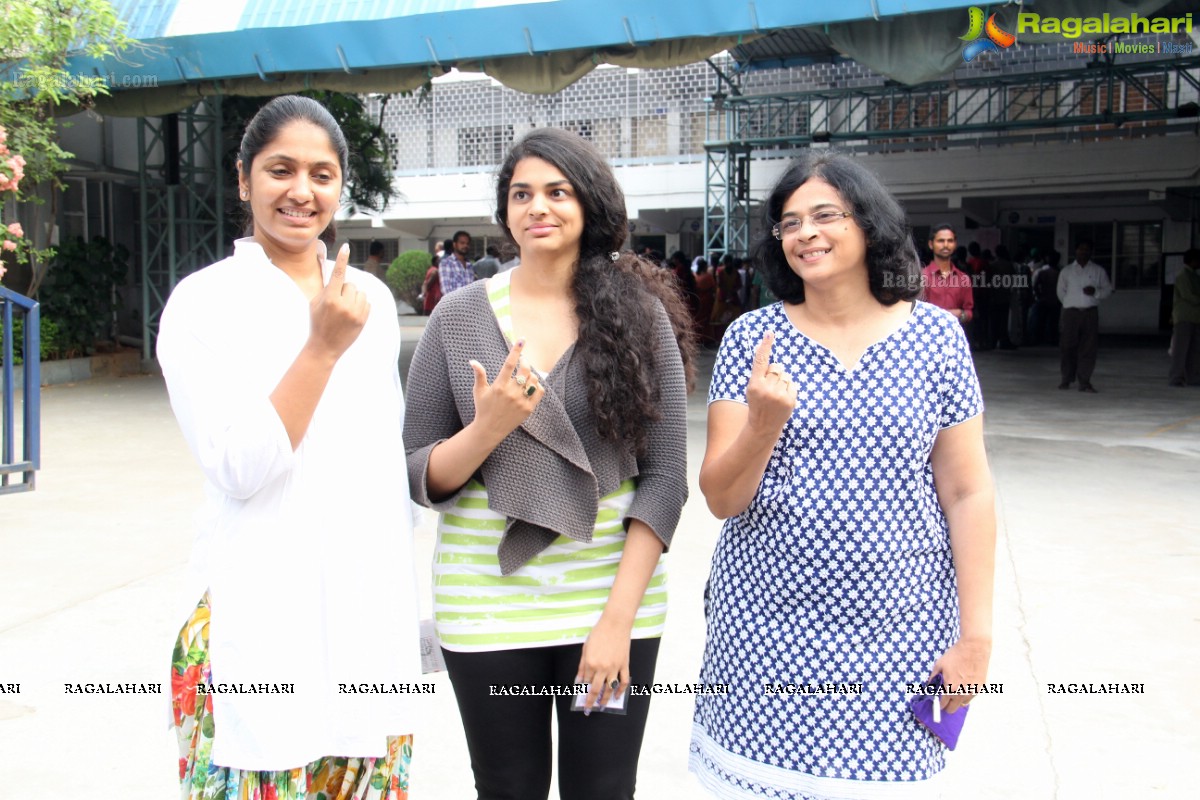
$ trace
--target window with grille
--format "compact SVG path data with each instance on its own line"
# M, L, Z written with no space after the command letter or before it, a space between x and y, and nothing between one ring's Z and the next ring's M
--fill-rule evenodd
M561 127L563 129L577 134L587 141L592 142L594 138L594 124L592 120L571 120L563 123Z
M668 151L667 137L669 133L666 116L636 117L632 119L633 157L644 157L665 155Z
M1042 86L1035 86L1012 89L1008 96L1007 115L1010 121L1025 121L1047 119L1054 119L1058 102L1058 89L1057 84Z
M366 263L370 246L372 240L364 239L350 239L351 250L349 263L354 266L361 266ZM399 242L395 239L379 239L383 246L383 253L380 261L385 265L389 264L399 255Z
M897 94L873 102L871 106L871 124L873 130L898 130L946 127L949 119L950 96L942 92L927 93ZM903 143L908 149L925 149L916 143L945 141L945 135L931 135L877 140L881 144Z
M513 125L496 125L491 126L459 128L458 133L458 166L492 166L500 164L508 147L513 140L514 130Z
M1126 288L1158 288L1162 283L1162 226L1160 222L1134 222L1130 223L1118 223L1116 227L1115 287L1119 289Z

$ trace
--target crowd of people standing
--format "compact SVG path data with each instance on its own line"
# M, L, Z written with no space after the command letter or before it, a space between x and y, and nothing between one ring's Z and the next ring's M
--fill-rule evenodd
M691 258L682 250L675 251L665 261L661 254L645 247L642 257L651 262L659 264L672 274L691 316L695 334L701 346L710 349L716 348L729 325L744 313L766 306L775 301L775 296L751 260L728 254L713 256L712 263L702 256Z
M1061 302L1058 296L1060 254L1054 250L1043 256L1035 246L1014 256L1005 244L997 244L994 251L975 242L959 246L953 226L943 223L932 227L926 249L926 269L921 283L929 300L955 314L965 326L973 351L1016 349L1020 346L1057 345Z

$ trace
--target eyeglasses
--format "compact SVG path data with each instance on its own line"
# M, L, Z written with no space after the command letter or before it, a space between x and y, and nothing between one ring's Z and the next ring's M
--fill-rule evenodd
M828 209L816 212L808 217L800 218L790 218L773 226L771 232L776 238L781 240L790 236L797 235L807 221L811 220L815 226L826 226L837 222L845 218L853 216L851 212Z

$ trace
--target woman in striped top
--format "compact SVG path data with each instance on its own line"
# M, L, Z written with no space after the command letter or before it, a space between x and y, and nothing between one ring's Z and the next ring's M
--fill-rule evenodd
M691 382L693 341L687 312L669 276L621 250L628 231L623 194L610 168L583 138L560 131L539 128L514 145L498 173L497 222L520 250L521 266L446 296L435 311L413 358L405 433L413 498L441 512L434 568L435 618L466 731L479 799L548 797L552 770L551 707L556 705L559 730L559 794L565 800L632 798L649 698L626 696L624 715L590 712L637 685L651 683L667 606L664 557L686 497L686 394ZM589 684L584 713L571 712L573 696L556 692L580 682Z

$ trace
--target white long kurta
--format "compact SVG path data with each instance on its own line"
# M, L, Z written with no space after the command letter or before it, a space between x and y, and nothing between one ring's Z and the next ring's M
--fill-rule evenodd
M413 733L418 719L414 703L404 694L345 694L337 685L414 683L421 679L411 510L402 437L404 405L398 369L400 332L390 291L374 277L350 267L345 280L367 294L371 312L360 336L337 362L301 445L294 451L269 396L304 345L310 330L309 302L294 282L251 239L238 240L233 256L186 277L174 290L162 316L157 351L176 417L206 479L206 505L194 544L195 599L208 587L211 594L210 652L213 682L246 686L292 684L292 694L215 694L213 763L222 766L256 770L295 769L323 756L384 756L386 736ZM321 249L326 283L333 267Z

